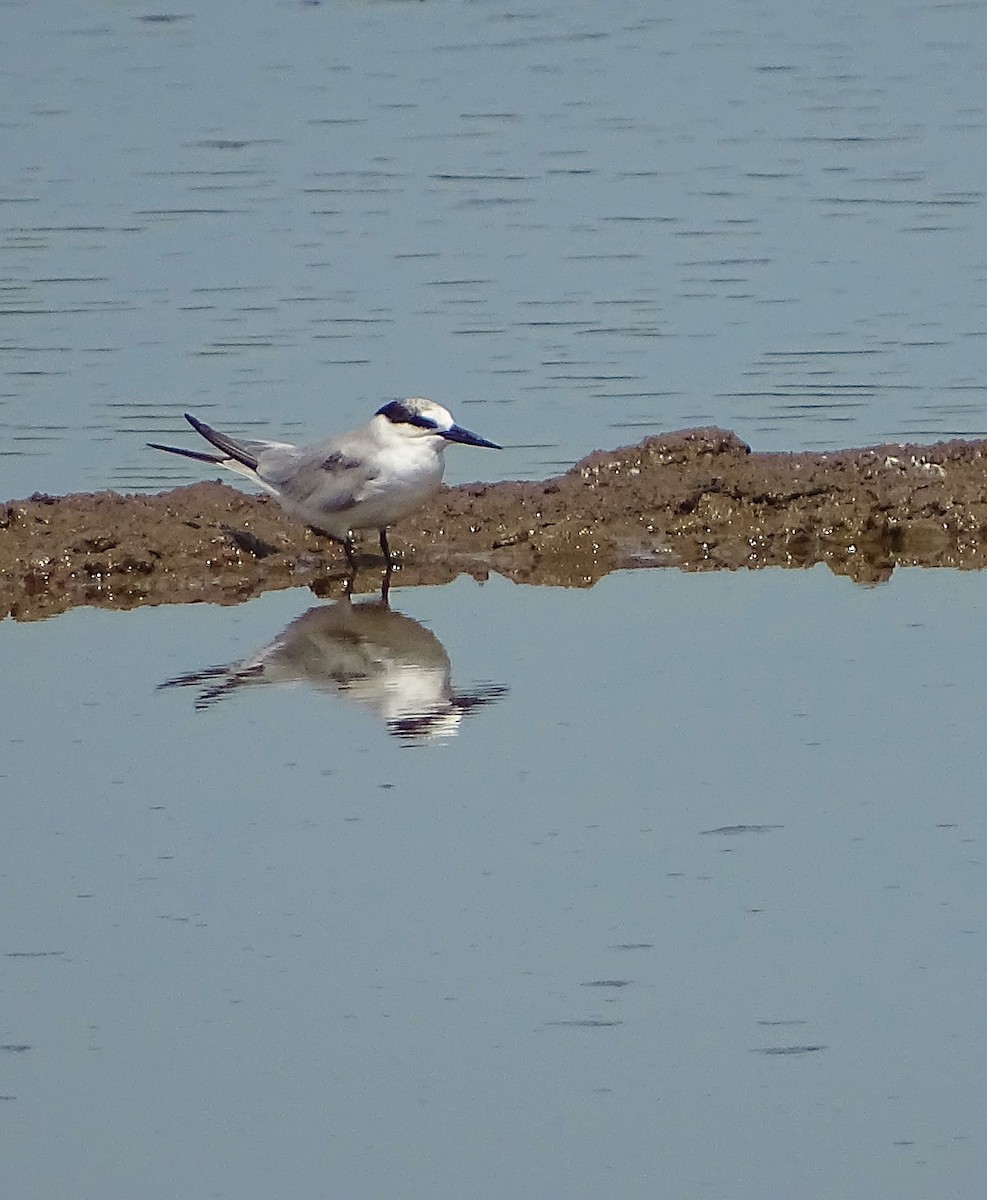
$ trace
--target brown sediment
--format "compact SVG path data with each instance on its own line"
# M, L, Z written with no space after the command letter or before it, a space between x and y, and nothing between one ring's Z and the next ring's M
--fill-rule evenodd
M952 441L929 446L892 445L827 453L754 453L732 433L710 428L651 437L634 446L589 455L563 475L541 482L475 484L443 489L429 505L394 529L391 546L402 553L402 567L392 581L403 586L445 582L464 572L480 578L494 571L520 583L586 587L616 568L667 566L696 570L826 565L862 583L886 580L898 564L978 569L987 565L987 441ZM297 525L271 501L210 481L156 495L82 494L0 503L0 616L36 619L82 604L125 609L143 604L203 601L232 604L269 589L309 584L321 594L338 594L345 584L341 549ZM356 588L368 590L379 585L381 562L369 556Z

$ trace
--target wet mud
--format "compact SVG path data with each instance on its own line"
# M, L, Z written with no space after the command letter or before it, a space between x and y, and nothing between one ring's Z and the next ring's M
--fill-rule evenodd
M390 543L401 559L392 586L443 583L464 572L481 579L494 571L519 583L586 587L616 569L666 567L688 570L802 568L820 563L863 584L881 582L899 565L977 569L987 566L987 441L951 441L928 446L891 445L827 453L755 453L731 432L708 428L651 437L634 446L590 454L564 474L541 482L479 483L444 489L419 513L395 527ZM82 604L114 608L189 602L236 603L270 589L307 585L321 596L341 595L347 582L342 548L300 527L272 501L217 482L204 482L157 495L81 494L0 503L0 616L35 620ZM354 591L378 589L383 564L371 533Z

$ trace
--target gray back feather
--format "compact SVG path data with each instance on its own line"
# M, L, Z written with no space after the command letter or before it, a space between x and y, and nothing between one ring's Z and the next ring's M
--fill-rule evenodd
M314 496L318 496L318 507L325 513L342 512L365 499L367 486L378 477L379 472L346 453L343 439L333 438L305 447L274 445L259 456L257 475L266 483L287 499L298 504L309 504Z

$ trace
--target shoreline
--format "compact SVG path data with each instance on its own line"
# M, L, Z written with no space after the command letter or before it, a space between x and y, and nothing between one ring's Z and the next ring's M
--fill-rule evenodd
M394 527L390 544L401 557L392 587L445 583L465 572L479 579L496 572L520 584L588 587L613 570L669 566L685 570L804 568L820 563L861 583L881 583L902 565L978 569L987 566L987 440L956 440L927 445L889 445L821 453L755 452L729 431L708 427L649 437L634 445L590 454L561 475L539 482L477 483L442 489L421 511ZM202 602L233 604L272 589L307 585L322 596L342 595L346 566L340 547L300 527L271 499L216 482L202 482L157 494L81 493L0 503L0 617L35 620L82 605L124 609L146 604ZM355 591L377 590L383 567L370 533L357 542L369 551L355 582Z

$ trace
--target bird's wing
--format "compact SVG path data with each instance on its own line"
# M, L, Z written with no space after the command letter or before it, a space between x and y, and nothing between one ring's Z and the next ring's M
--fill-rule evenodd
M251 471L255 469L260 455L269 450L287 450L294 449L289 444L273 441L236 438L215 429L187 412L184 417L194 429L228 458ZM155 446L159 448L172 450L174 448Z
M191 449L158 443L148 443L151 447L194 460L220 466L245 477L276 495L276 489L263 479L257 470L258 462L263 455L273 453L283 456L290 456L295 448L288 444L274 441L235 438L214 429L190 414L185 414L186 418L195 430L216 448L218 453Z
M259 439L248 439L241 438L237 439L238 445L249 451L253 452L258 457L263 453L273 450L288 451L294 451L298 449L295 445L278 441Z
M352 448L348 452L345 439L334 438L305 447L272 448L260 454L257 472L262 481L288 500L300 505L316 505L324 513L343 512L365 500L373 491L380 471L365 457L358 457Z

